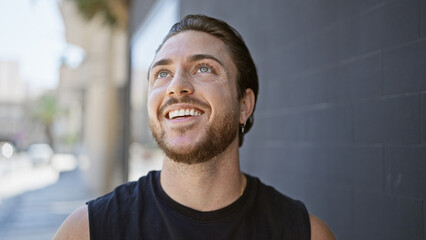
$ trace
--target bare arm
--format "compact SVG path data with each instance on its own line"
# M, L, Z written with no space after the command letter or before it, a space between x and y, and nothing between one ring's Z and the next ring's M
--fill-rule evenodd
M333 233L327 225L319 218L313 215L308 215L310 216L311 232L311 240L336 240L336 238Z
M72 212L63 223L56 233L53 239L56 240L64 240L62 239L71 240L75 239L78 240L89 240L90 238L89 230L88 207L84 206Z

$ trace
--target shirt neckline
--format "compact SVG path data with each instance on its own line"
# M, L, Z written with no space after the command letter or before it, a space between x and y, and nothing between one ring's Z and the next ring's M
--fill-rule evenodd
M170 210L174 213L185 218L195 221L200 222L209 222L209 223L226 219L241 211L238 211L242 208L248 205L249 200L253 198L255 190L256 183L252 177L246 174L247 183L242 195L239 198L229 205L223 208L217 210L209 211L200 211L190 208L179 203L174 200L165 192L160 183L160 177L161 171L157 171L152 174L153 176L153 188L155 197L158 197L162 205Z

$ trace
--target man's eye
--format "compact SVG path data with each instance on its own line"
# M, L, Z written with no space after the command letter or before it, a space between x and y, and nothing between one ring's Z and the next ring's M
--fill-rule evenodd
M207 66L202 66L198 68L198 71L202 73L211 72L211 69Z
M158 74L158 78L164 78L169 76L169 73L164 71L163 71L159 73Z

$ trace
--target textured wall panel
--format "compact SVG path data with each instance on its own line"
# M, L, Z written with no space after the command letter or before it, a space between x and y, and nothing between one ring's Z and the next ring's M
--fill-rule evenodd
M304 201L310 211L325 220L340 239L356 240L361 239L425 239L424 232L426 228L425 177L426 145L426 84L425 72L426 46L426 0L374 0L326 1L272 0L261 1L221 0L181 0L181 14L200 13L223 19L236 28L244 37L259 70L260 89L254 127L247 135L240 154L242 167L245 172L259 177L264 182L273 186L291 197Z

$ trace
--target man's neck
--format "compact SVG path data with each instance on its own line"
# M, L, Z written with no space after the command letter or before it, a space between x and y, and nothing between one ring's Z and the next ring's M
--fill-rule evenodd
M238 142L234 141L223 153L211 160L205 163L189 165L175 162L165 157L161 174L161 185L164 190L172 199L181 204L190 208L201 211L213 211L227 206L239 198L242 194L246 184L246 180L239 167Z

